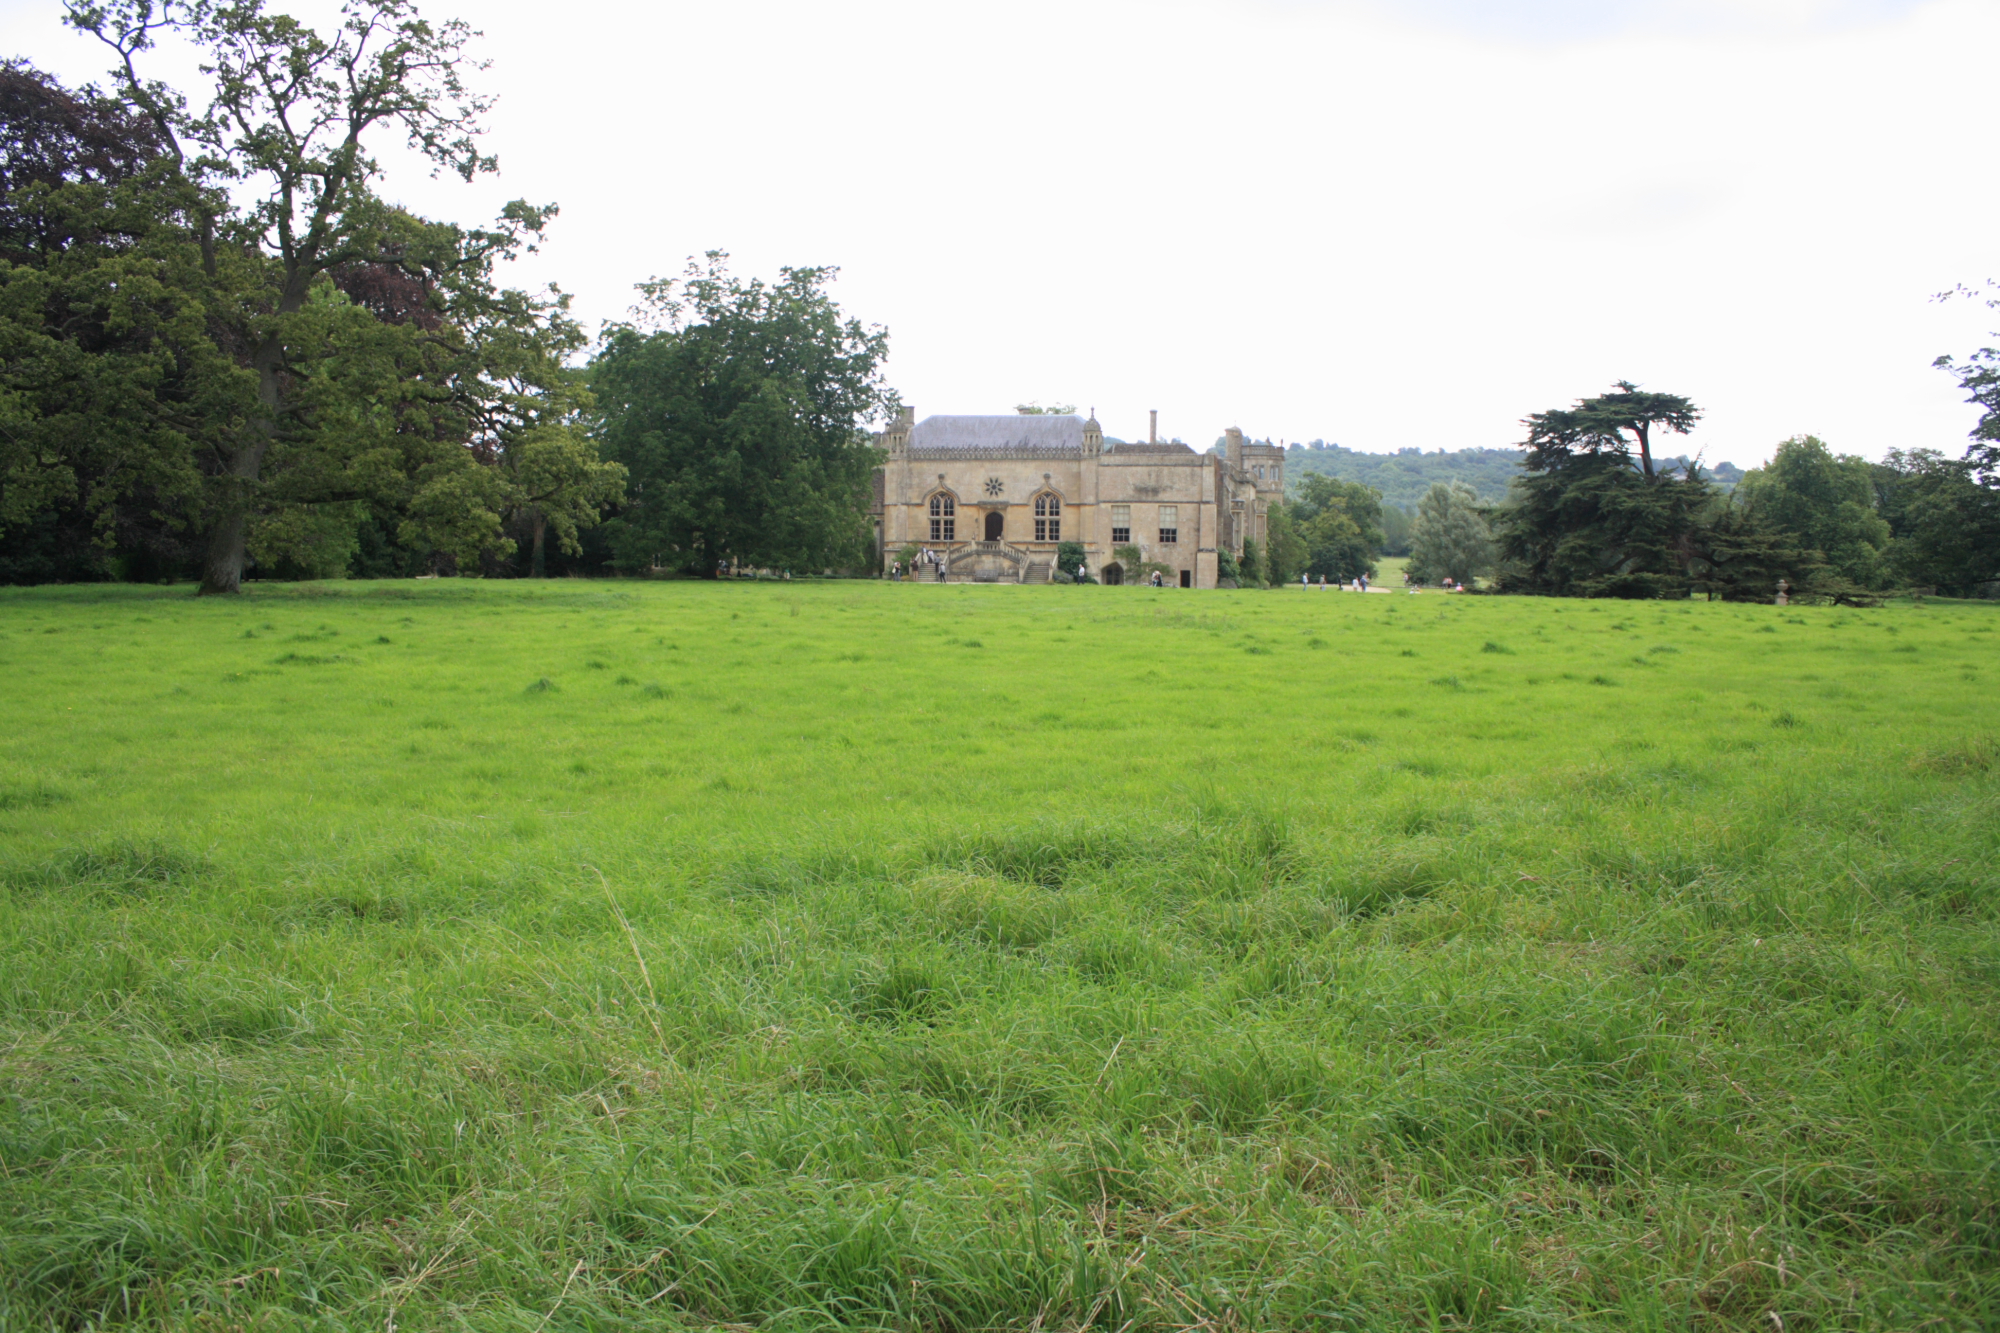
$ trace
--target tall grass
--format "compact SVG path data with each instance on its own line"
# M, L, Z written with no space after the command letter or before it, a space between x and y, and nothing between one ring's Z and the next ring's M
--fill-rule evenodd
M123 588L0 593L9 724L0 747L0 1330L109 1327L1156 1329L1976 1329L2000 1323L1995 1017L2000 989L1993 608L1935 602L1873 611L1130 589L818 585L431 585L261 587L231 604Z

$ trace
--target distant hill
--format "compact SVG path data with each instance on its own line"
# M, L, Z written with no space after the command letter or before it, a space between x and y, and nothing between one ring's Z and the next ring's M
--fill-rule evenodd
M1286 473L1288 490L1307 474L1322 473L1344 481L1360 482L1377 490L1387 503L1412 512L1432 483L1462 481L1490 503L1503 500L1524 456L1520 449L1471 447L1450 452L1406 448L1391 454L1366 453L1318 440L1306 445L1292 444L1286 451ZM1743 477L1742 470L1726 462L1715 465L1708 473L1710 480L1727 490ZM1685 467L1689 460L1684 457L1659 458L1660 467Z
M1473 447L1451 452L1407 448L1392 454L1365 453L1316 440L1309 445L1291 445L1285 459L1288 489L1307 475L1318 473L1370 486L1382 495L1384 502L1411 511L1433 483L1461 481L1472 487L1485 502L1504 500L1509 482L1518 471L1523 450Z

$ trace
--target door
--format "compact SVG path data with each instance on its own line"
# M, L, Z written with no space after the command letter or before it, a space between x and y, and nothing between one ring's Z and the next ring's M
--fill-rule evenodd
M1004 514L997 510L988 512L985 517L985 541L998 541L1002 539L1004 524Z
M1102 582L1108 586L1122 586L1122 567L1114 562L1105 566L1102 571Z

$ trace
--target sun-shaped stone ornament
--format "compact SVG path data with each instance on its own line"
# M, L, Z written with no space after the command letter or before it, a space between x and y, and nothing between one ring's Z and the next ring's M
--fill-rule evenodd
M985 491L988 496L997 497L1002 494L1004 487L1002 479L997 477L990 477L985 484Z

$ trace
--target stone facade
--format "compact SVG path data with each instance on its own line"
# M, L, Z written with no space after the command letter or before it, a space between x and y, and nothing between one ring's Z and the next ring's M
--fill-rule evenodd
M1061 540L1082 543L1090 571L1108 583L1137 578L1114 548L1137 547L1141 561L1166 566L1180 587L1215 587L1218 549L1240 556L1245 538L1264 542L1269 505L1283 497L1283 449L1245 443L1240 429L1228 428L1225 456L1198 453L1183 443L1107 444L1094 414L1087 420L1071 416L931 416L920 422L909 408L876 441L888 456L877 477L874 510L878 546L886 563L908 544L940 553L951 581L1047 581Z

